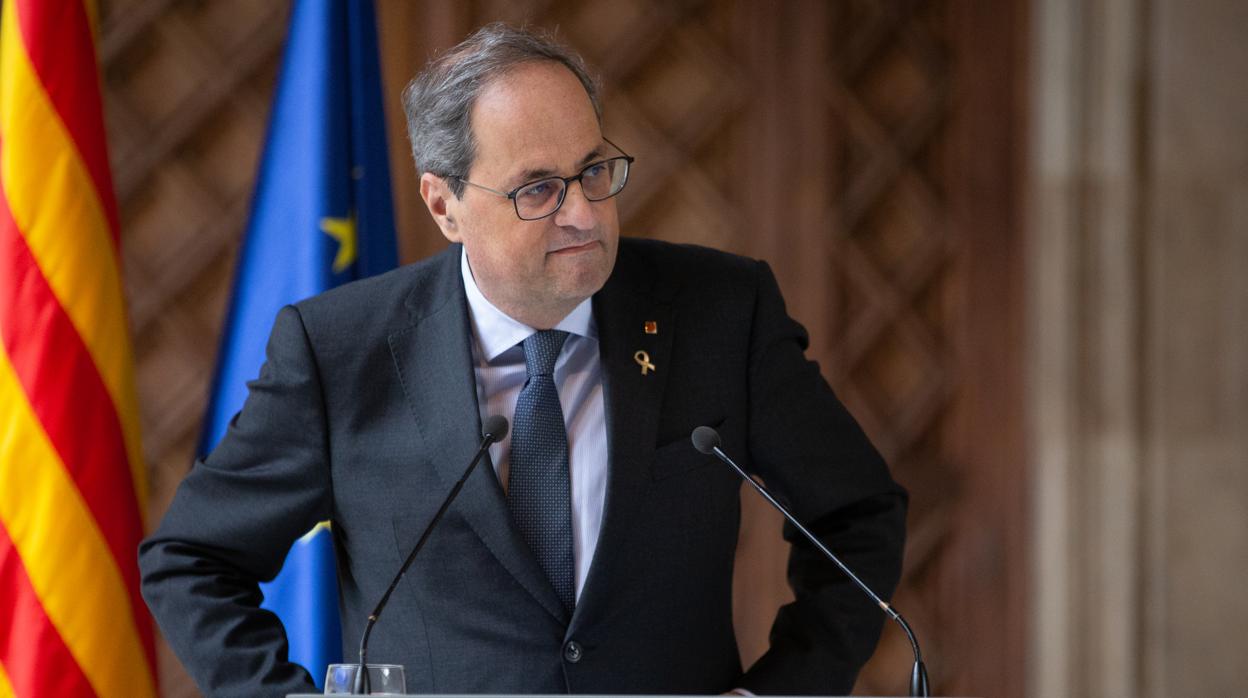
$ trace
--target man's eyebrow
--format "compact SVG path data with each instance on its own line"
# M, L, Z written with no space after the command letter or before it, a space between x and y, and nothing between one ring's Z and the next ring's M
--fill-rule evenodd
M547 168L530 168L520 173L514 180L521 185L540 179L542 179L556 175L554 170Z
M533 181L559 175L555 170L548 168L531 168L522 172L517 178L518 182L522 185ZM578 168L582 168L587 165L600 158L603 153L603 146L599 145L587 153L579 162Z
M600 144L584 156L578 165L583 168L583 167L600 158L602 154L602 147Z

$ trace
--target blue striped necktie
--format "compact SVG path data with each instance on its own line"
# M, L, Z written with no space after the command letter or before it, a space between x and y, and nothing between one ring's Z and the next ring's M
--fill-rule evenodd
M511 445L508 502L512 517L569 613L575 605L573 547L568 446L563 414L553 377L554 366L568 333L556 330L538 331L523 341L527 378L518 398L514 415Z

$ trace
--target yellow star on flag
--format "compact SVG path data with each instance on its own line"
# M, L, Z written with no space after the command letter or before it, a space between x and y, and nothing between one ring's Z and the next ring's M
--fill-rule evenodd
M339 247L332 266L334 273L340 273L349 267L357 259L357 241L356 218L353 210L349 218L341 218L327 217L321 219L320 227L321 231L338 241Z
M299 538L299 543L309 543L321 530L332 531L332 522L327 520L319 522L310 530Z

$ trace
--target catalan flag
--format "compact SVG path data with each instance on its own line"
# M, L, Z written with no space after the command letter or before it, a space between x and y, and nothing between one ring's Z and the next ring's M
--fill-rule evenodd
M206 414L201 451L215 446L247 396L246 383L259 374L270 329L281 307L338 285L394 268L397 264L375 15L370 0L295 0L249 223L240 253L211 403ZM324 680L327 664L342 660L332 531L322 523L294 544L277 579L262 586L265 607L280 616L287 632L290 660L306 667L319 686Z
M81 0L4 0L0 20L0 696L155 696L153 629L139 591L136 549L144 531L145 476L120 263L118 216L107 159L95 47L95 12Z

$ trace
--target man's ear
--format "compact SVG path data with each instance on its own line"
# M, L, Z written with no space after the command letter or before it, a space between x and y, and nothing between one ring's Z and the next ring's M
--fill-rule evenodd
M450 210L458 200L450 189L445 178L426 172L421 175L419 187L420 193L432 217L444 236L451 242L461 242L461 238L457 224Z

